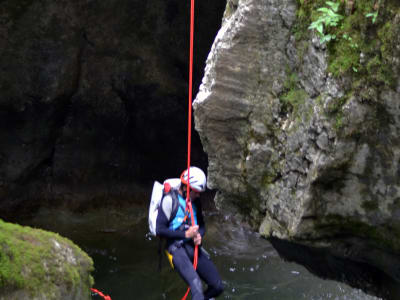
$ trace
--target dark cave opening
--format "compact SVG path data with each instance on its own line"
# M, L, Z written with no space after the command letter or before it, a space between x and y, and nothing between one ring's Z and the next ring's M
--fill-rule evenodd
M8 117L0 122L0 135L4 137L0 149L0 205L1 217L8 219L25 212L29 213L42 206L59 206L80 210L100 205L120 205L133 202L147 205L149 189L153 181L179 176L187 164L187 133L189 32L190 2L153 0L143 3L143 1L114 0L107 3L78 1L68 4L68 10L60 4L55 5L52 11L34 6L22 13L20 20L10 31L7 49L13 49L3 54L0 86L7 87L0 102L0 114ZM195 21L193 100L201 83L207 56L221 23L226 0L214 1L209 0L196 3ZM191 164L207 170L207 156L203 151L200 139L192 124ZM36 18L45 18L52 12L54 28L44 28L35 22Z

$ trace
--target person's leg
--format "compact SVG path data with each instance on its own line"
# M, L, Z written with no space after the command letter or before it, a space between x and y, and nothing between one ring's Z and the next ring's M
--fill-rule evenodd
M222 281L218 272L214 264L209 257L208 253L204 252L206 251L199 246L198 255L197 273L200 277L206 283L208 287L204 294L204 299L207 300L211 298L216 297L223 292L223 286ZM194 246L190 244L184 244L187 253L190 260L193 260L194 252Z
M204 300L204 298L201 280L199 276L196 272L193 267L192 262L189 258L187 253L183 246L175 249L171 254L173 255L173 262L175 269L190 287L192 296L192 300Z
M211 298L219 296L223 291L223 286L222 281L216 267L207 254L205 253L199 248L198 263L197 272L199 275L205 282L208 286L207 290L204 293L204 299L207 300Z

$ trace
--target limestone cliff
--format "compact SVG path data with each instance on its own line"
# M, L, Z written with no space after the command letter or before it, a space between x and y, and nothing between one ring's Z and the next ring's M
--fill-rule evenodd
M217 189L216 204L225 210L231 208L249 217L249 221L265 236L294 242L369 268L371 277L360 272L353 277L350 262L347 269L334 270L337 266L318 266L332 271L323 274L339 272L336 277L362 287L372 284L378 286L374 292L392 300L400 295L399 289L393 287L400 283L400 164L400 63L399 35L400 29L400 4L395 1L380 1L379 8L370 1L356 1L349 11L343 4L341 12L345 17L340 29L353 36L352 42L336 40L327 45L321 43L318 37L306 29L315 18L315 12L325 1L265 0L229 0L222 25L208 57L205 76L194 104L196 126L209 159L209 187ZM377 11L378 23L373 23L364 16L368 10ZM377 272L380 278L388 278L386 287L381 285L384 279L375 279ZM349 49L346 57L343 46Z

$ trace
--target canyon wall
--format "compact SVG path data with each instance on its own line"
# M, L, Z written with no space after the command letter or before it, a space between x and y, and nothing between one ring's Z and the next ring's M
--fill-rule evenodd
M298 246L305 246L322 257L333 256L348 262L348 268L331 264L325 259L318 260L316 254L310 266L324 276L339 278L357 286L370 287L377 294L394 299L400 295L397 286L400 281L400 142L400 50L399 46L400 18L400 5L393 1L382 1L377 23L373 23L365 17L365 10L374 8L365 1L356 1L350 12L340 11L344 15L343 28L352 24L353 29L346 32L355 41L347 45L348 40L337 40L327 45L308 29L312 19L309 15L323 5L323 1L267 0L228 1L223 23L208 57L205 76L194 104L196 125L209 160L209 187L217 189L216 204L221 210L244 215L262 235L275 241L289 241ZM350 68L345 70L347 60L353 60ZM340 47L348 47L348 58L344 53ZM375 48L367 48L368 44L375 44ZM353 262L359 266L352 270Z
M40 205L59 205L79 209L86 206L146 201L148 184L155 180L178 176L186 166L187 134L187 111L190 2L153 0L147 1L116 0L106 1L81 0L77 1L1 1L0 6L0 141L0 210L3 217L24 210L28 212ZM197 91L203 72L205 60L221 21L226 0L199 2L196 7L194 71L194 90ZM206 168L207 158L202 149L198 135L194 131L192 158L194 164Z

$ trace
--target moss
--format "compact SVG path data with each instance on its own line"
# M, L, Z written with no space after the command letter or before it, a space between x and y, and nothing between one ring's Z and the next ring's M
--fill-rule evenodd
M87 264L87 269L91 271L93 262L86 254L70 241L56 234L37 229L34 229L4 222L0 219L0 290L8 292L21 289L29 292L33 297L40 294L57 295L56 291L57 287L65 284L72 290L80 285L88 285L88 289L93 282L93 278L82 278L82 275L86 276L89 274L81 274L77 268L82 268ZM78 257L83 265L79 264L76 266L60 261L60 251L65 248L72 249L74 257ZM60 250L55 248L56 243L61 245ZM59 263L63 263L61 267Z
M352 93L348 93L348 94L342 97L333 99L325 106L324 111L325 111L327 116L334 120L333 127L336 131L338 131L343 127L344 123L344 119L345 117L342 109L343 107L352 96Z
M377 34L381 42L382 42L380 46L380 50L382 57L386 59L391 57L396 49L395 45L398 41L400 30L400 4L396 3L389 6L388 11L385 17L388 18L384 20L387 21L378 29Z
M266 172L262 177L262 186L266 187L268 186L276 180L277 176L278 175L274 172L273 171L275 170L270 170L273 172Z
M382 1L380 7L375 6L376 0L357 0L351 12L346 13L343 1L339 13L345 17L337 27L330 27L327 33L334 34L337 38L328 43L328 71L337 77L345 75L349 75L353 77L353 81L363 80L363 86L368 85L376 87L377 89L381 86L387 86L394 87L396 81L393 77L392 66L390 62L398 43L398 36L400 33L399 17L400 13L400 2L393 0ZM293 28L293 33L299 41L309 38L309 33L308 26L319 17L318 8L325 6L325 1L310 1L298 0L297 21ZM376 11L378 8L378 15L377 22L373 24L371 18L367 18L366 14Z
M344 124L344 114L342 112L338 112L336 115L334 125L333 123L333 128L337 131L338 131L343 128Z
M292 89L294 90L290 90L282 95L280 99L285 105L291 107L291 108L293 112L297 112L300 105L304 104L305 100L307 99L308 95L305 90L301 89Z
M317 9L321 7L325 4L325 0L318 0L314 1L304 0L297 0L298 8L296 14L297 18L292 28L292 32L295 36L297 41L309 38L311 32L308 29L312 21L316 20L318 16Z
M336 77L340 76L346 73L351 70L357 73L360 69L359 59L360 55L360 50L357 48L353 48L345 43L337 43L336 41L336 45L329 48L331 52L328 61L328 71L332 73Z
M280 96L279 98L283 106L283 111L290 111L296 117L300 109L300 106L304 104L306 99L308 98L308 94L304 89L300 88L299 80L297 75L295 72L291 72L287 71L288 75L286 81L284 82L284 86L285 90Z
M327 71L335 77L341 78L346 77L346 84L347 94L344 98L335 99L327 104L321 104L327 116L331 118L333 127L338 133L345 125L345 116L342 109L344 104L352 97L365 101L376 102L379 98L380 91L385 88L395 88L398 72L394 69L396 65L394 60L400 53L397 46L400 41L400 2L393 0L382 0L377 8L375 0L356 0L352 9L346 8L345 2L341 1L341 6L339 12L344 17L338 26L328 28L327 33L336 35L336 39L327 43L328 63ZM318 9L326 6L325 1L318 1L298 0L297 19L292 29L292 33L296 39L297 50L300 64L306 48L305 44L310 45L311 32L308 28L313 21L317 20L320 16ZM299 84L293 85L294 80L289 78L285 93L280 97L285 109L295 114L304 113L298 110L305 95L303 91L298 88ZM378 11L377 21L373 23L371 18L367 18L366 14ZM322 102L316 99L314 103Z
M342 108L352 96L352 93L348 93L348 94L342 97L333 99L328 105L328 108L327 108L329 112L334 113L341 111Z
M258 191L248 184L246 187L246 193L242 196L234 195L236 196L231 195L230 199L235 205L238 209L239 215L246 216L246 220L253 229L257 230L260 225L264 215L261 208L262 206L262 201Z

